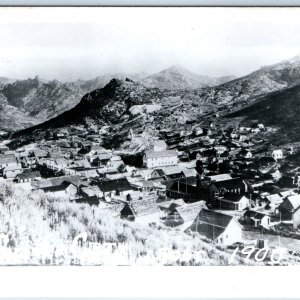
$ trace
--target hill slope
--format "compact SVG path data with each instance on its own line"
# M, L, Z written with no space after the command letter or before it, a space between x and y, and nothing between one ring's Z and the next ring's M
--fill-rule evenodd
M271 142L279 145L284 143L300 141L300 85L296 85L296 86L289 88L263 96L256 100L255 102L244 108L226 116L229 118L243 117L244 119L243 123L248 124L252 122L261 122L269 126L277 127L280 130L275 133L270 135L270 140Z

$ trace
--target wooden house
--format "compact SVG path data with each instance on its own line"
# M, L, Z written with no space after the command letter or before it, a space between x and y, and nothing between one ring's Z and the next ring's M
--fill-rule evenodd
M173 150L165 150L163 151L146 151L143 157L143 165L148 168L152 168L166 166L177 165L178 162L177 151Z
M139 199L126 202L124 207L121 211L120 213L120 217L129 221L135 221L139 223L146 224L154 223L158 224L158 223L160 219L160 211L157 203L155 198L150 198L149 200L146 196L146 198Z
M200 201L189 204L180 205L176 203L173 203L169 206L168 210L168 214L164 223L167 226L173 227L180 226L184 224L185 224L185 228L189 227L195 219L199 213L201 209L206 208L205 201Z
M208 210L204 208L200 212L190 227L190 230L195 231L218 244L225 245L230 245L242 241L242 227L237 220L233 217L219 212Z
M44 187L40 189L45 192L45 193L55 197L60 197L65 198L72 199L76 198L77 192L77 187L73 184L69 182L64 181L62 184L59 185Z
M250 201L246 196L242 194L226 193L221 196L217 198L216 208L218 208L228 210L232 210L241 211L245 209L250 207Z
M299 208L300 204L300 194L296 194L298 195L290 196L286 197L282 203L278 206L278 211L282 220L290 220L293 218L293 214L295 211L295 210Z
M124 196L128 195L134 191L134 189L129 182L127 178L122 178L120 179L112 180L97 182L93 182L92 185L97 185L100 191L101 192L100 197L110 197L115 195L120 196L118 195Z
M42 179L41 175L39 171L33 171L29 172L26 172L18 174L15 178L15 180L19 183L30 182L36 180L40 180Z
M244 213L243 217L245 224L256 227L261 226L267 228L269 228L270 224L270 216L262 212L252 210L248 210Z

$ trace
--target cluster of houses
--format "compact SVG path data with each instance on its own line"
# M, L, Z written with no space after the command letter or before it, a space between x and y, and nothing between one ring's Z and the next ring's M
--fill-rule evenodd
M285 174L280 171L281 162L295 151L293 147L264 149L263 143L257 135L268 130L260 123L254 128L242 127L224 130L212 123L202 129L198 126L187 132L161 131L159 139L153 140L152 147L146 150L141 159L141 167L124 163L122 153L109 149L105 149L97 142L81 143L72 141L67 147L60 142L67 136L58 136L50 143L31 144L12 151L3 144L0 148L0 176L6 181L35 190L39 190L50 197L55 197L78 203L85 203L95 205L113 215L129 221L139 222L145 224L158 224L187 231L195 231L218 244L229 245L243 240L242 233L244 228L270 227L277 222L291 222L296 230L300 224L300 194L298 194L299 180L298 174Z

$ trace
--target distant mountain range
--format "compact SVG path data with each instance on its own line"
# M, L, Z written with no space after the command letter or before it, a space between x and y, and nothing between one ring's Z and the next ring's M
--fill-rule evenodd
M156 87L156 88L173 90L182 89L195 89L212 86L218 85L228 81L233 80L236 76L227 76L218 78L214 78L200 75L193 73L186 69L180 66L174 66L155 74L151 75L141 80L142 84L148 87Z
M156 74L150 75L145 73L127 74L114 74L99 76L90 80L79 80L72 82L61 82L57 80L49 81L44 80L37 76L33 79L19 80L10 79L4 77L0 78L0 130L13 131L32 126L48 120L74 107L86 93L104 87L113 78L121 80L128 78L141 83L147 87L151 87L174 90L183 89L195 89L218 84L227 80L232 80L232 76L215 79L194 74L181 67L177 66L165 70Z
M197 124L205 115L218 110L222 115L237 116L245 118L258 118L261 114L261 120L267 111L277 114L281 108L284 116L284 109L290 111L285 121L280 123L280 118L274 118L275 122L279 123L287 128L296 116L294 112L298 111L297 91L300 84L300 57L295 58L270 66L264 67L246 76L232 80L218 85L213 84L213 79L203 76L194 75L190 72L180 67L173 67L157 74L148 76L136 74L134 81L121 74L114 74L118 78L110 79L110 76L102 76L89 81L79 81L71 83L63 83L56 81L42 82L38 77L5 85L0 92L0 101L2 108L1 118L9 125L13 129L22 129L46 120L44 123L16 133L15 137L27 136L33 134L37 137L43 138L44 132L69 128L73 126L80 126L85 129L98 128L107 125L112 127L110 136L117 140L116 136L120 134L120 143L125 141L130 128L126 124L143 128L146 124L153 132L158 128L167 128L171 126L184 129L185 124ZM130 107L141 104L158 104L162 106L161 110L153 115L135 119L130 113ZM204 85L213 85L195 88L200 82ZM293 98L288 101L286 94ZM284 107L285 103L290 103L288 107ZM277 99L284 99L282 103ZM257 111L257 115L251 111Z

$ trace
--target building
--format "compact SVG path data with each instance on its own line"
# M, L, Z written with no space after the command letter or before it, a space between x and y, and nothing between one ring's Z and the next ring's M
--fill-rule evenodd
M143 158L143 163L144 167L151 168L166 166L168 166L177 165L178 161L178 159L177 155L178 155L177 151L173 150L165 150L163 151L146 151Z
M42 179L41 175L39 171L33 171L31 172L26 172L18 174L15 179L19 183L30 182L36 180L40 180Z
M239 194L230 193L226 193L220 197L218 197L216 207L217 208L228 210L232 210L241 211L249 207L250 205L250 201L245 195Z
M298 229L298 228L300 224L300 205L292 214L293 227L294 229Z
M14 154L1 154L0 157L0 169L2 169L6 167L12 166L16 166L20 164L18 162L17 159Z
M174 227L185 224L186 227L190 226L195 219L199 213L201 209L206 208L205 201L200 201L189 204L178 205L176 202L171 204L168 208L168 214L164 223L167 226Z
M77 192L77 187L73 184L69 182L64 181L62 184L59 185L44 187L40 189L45 192L45 193L55 197L59 197L72 199L76 198Z
M134 192L134 189L129 182L127 178L120 178L122 179L108 180L109 181L93 182L92 185L97 185L100 191L100 197L111 197L115 195L118 196L126 196L129 194Z
M270 224L270 216L264 213L256 211L251 210L247 210L244 214L243 216L245 223L245 224L256 227L261 226L266 227L264 228L269 228Z
M142 224L159 223L160 219L160 212L157 202L156 204L156 199L153 197L147 198L149 197L144 197L141 199L139 199L126 202L124 207L121 211L120 213L120 217L129 221L135 221Z
M296 194L298 195L290 196L286 197L282 203L278 206L278 210L280 215L280 218L283 220L291 220L293 217L293 213L299 208L300 204L300 194Z
M213 211L206 209L202 209L194 221L189 230L195 231L218 244L225 245L230 245L242 241L242 227L237 220L233 217L219 212Z
M23 172L23 170L21 164L9 164L8 166L3 169L3 177L7 179L13 179L19 174Z

